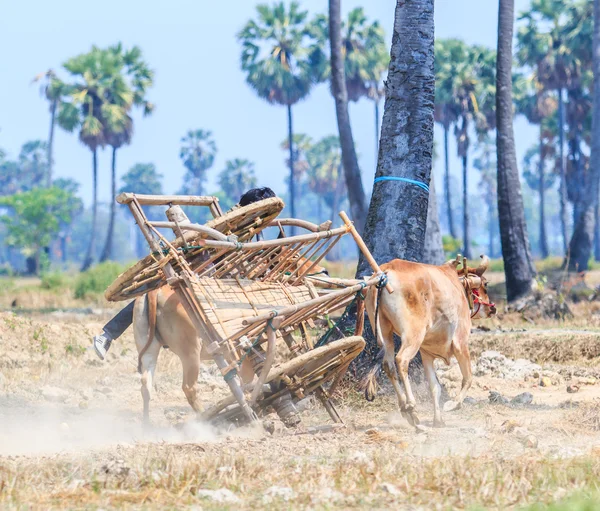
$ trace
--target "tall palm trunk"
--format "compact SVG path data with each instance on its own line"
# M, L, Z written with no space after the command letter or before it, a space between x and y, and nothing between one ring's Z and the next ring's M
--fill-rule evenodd
M340 202L342 195L344 187L344 176L340 167L338 170L338 178L335 187L333 199L331 217L333 221L338 217L339 211ZM335 260L341 259L340 254L340 244L338 243L333 250L332 258Z
M544 145L541 133L540 133L539 150L539 190L538 188L539 196L539 215L540 219L539 234L539 241L541 257L545 259L549 256L549 252L547 240L545 220L545 190L546 186L545 179L545 168L544 149ZM540 132L542 129L540 125Z
M559 145L559 174L560 178L559 191L560 213L561 232L563 240L563 251L566 256L568 250L567 211L567 201L566 174L564 156L564 111L563 92L562 88L558 88L557 92L558 96L558 123Z
M488 206L488 253L489 257L494 257L495 251L494 241L495 233L495 227L496 225L495 220L494 209L494 205L492 200L490 200Z
M594 234L594 255L595 261L600 261L600 206L597 200L594 215L595 219Z
M375 123L375 159L376 157L375 165L377 165L377 157L379 146L380 129L379 124L380 113L379 112L379 98L375 98L374 101Z
M296 219L295 196L295 187L294 162L293 132L292 115L292 109L291 104L287 105L288 123L288 133L289 155L289 168L290 172L289 181L290 207L291 217ZM295 233L295 227L293 225L290 230L293 236Z
M462 156L463 178L463 255L468 258L471 258L470 242L471 244L470 235L470 228L469 226L470 220L468 198L468 157L466 153Z
M340 0L329 0L329 29L331 52L330 50L332 90L335 102L337 121L346 183L352 218L358 231L362 233L367 212L366 196L364 191L353 138L348 109L348 97L345 80L344 67L344 61L342 53L341 24L341 11Z
M112 150L111 173L111 194L110 215L106 241L100 258L100 262L104 262L112 257L112 253L114 233L114 229L116 210L116 160L117 148L113 146Z
M47 181L46 186L51 188L53 180L53 149L54 135L56 120L56 112L58 101L55 99L53 99L51 104L50 113L51 113L50 126L47 149L47 158L48 164Z
M505 271L508 302L530 293L535 270L532 262L517 164L513 125L512 74L512 45L514 25L514 0L499 0L497 56L496 91L497 152L498 211L502 249Z
M453 238L457 238L455 228L451 202L450 179L449 152L449 126L444 123L444 149L445 171L445 178L444 183L448 225L450 234Z
M434 0L397 0L393 30L391 54L386 89L377 172L376 177L400 177L429 184L432 161L433 139L433 116L435 83L434 70ZM401 181L382 181L374 184L369 210L364 231L364 238L375 259L381 263L400 258L415 261L422 260L429 198L429 194L419 186ZM361 255L357 274L362 275L371 271Z
M583 182L582 202L578 212L578 218L569 247L570 251L569 270L574 271L583 271L588 269L588 262L591 256L596 210L598 200L600 173L600 0L594 0L593 66L594 82L593 95L591 155L589 172L584 176L578 176L579 180ZM575 151L576 165L579 172L580 167L579 140L575 139Z
M93 194L92 217L92 224L90 234L90 239L87 252L80 271L86 271L92 264L94 255L97 223L97 183L97 150L95 147L93 150Z
M430 188L426 228L423 257L422 263L438 265L444 263L444 252L437 205L437 198L435 188L433 174L429 183Z

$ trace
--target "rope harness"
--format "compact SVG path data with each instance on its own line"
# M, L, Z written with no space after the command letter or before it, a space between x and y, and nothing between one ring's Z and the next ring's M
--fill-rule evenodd
M475 317L479 312L481 306L495 307L496 304L494 302L490 302L482 301L480 297L479 290L477 289L472 289L471 292L474 305L477 305L477 308L473 307L472 310L471 318Z

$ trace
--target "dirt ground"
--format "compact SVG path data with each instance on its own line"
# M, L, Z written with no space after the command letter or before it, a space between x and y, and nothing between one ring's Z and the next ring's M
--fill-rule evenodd
M137 355L130 330L112 346L107 362L100 362L91 349L90 340L112 313L100 303L68 312L45 310L49 303L34 304L44 312L0 312L0 506L4 508L84 508L305 509L454 509L495 509L518 508L580 496L596 498L600 469L600 305L586 302L571 306L575 317L565 321L541 319L534 324L518 313L501 312L498 318L477 324L470 339L475 382L462 409L444 414L446 428L431 428L432 410L424 389L417 382L423 431L416 431L400 416L391 386L384 384L375 402L369 403L349 384L334 397L346 427L316 434L310 428L331 422L322 407L309 399L304 403L303 424L293 431L276 422L273 434L258 428L216 428L197 422L182 393L180 363L167 349L161 352L157 374L157 387L151 406L151 429L141 426L140 376L136 373ZM229 392L213 366L207 363L201 372L202 402L208 406ZM452 397L461 382L457 365L439 365L438 376Z

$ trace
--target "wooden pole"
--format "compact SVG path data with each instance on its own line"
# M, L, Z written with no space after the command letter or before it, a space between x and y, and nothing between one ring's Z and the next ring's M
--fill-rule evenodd
M342 211L338 214L348 228L349 228L350 232L362 253L373 270L377 273L382 273L382 271L370 252L360 235L344 211ZM385 287L390 294L393 293L393 287L388 283Z

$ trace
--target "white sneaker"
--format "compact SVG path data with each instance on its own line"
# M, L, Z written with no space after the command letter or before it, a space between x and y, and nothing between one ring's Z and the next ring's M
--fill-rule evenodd
M101 334L93 337L93 345L96 353L101 360L104 360L107 352L111 345L112 339L104 332Z

